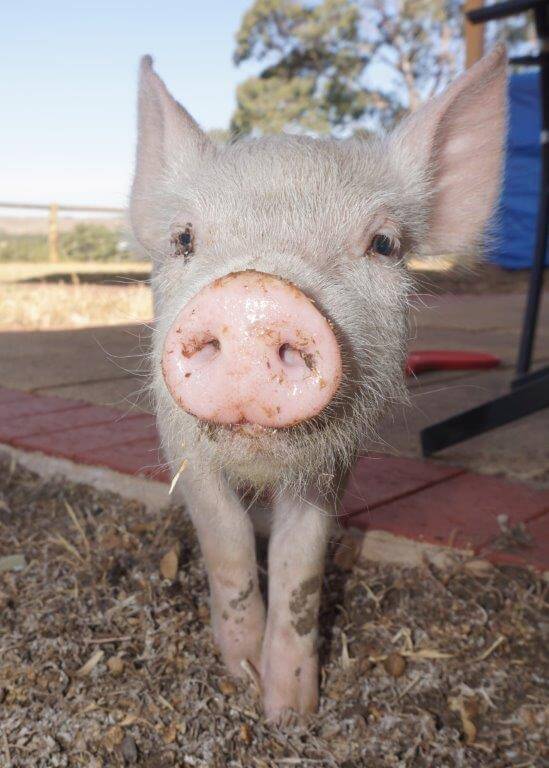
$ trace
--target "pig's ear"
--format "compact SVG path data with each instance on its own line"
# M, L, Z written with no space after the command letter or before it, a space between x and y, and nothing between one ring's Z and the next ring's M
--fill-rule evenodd
M477 244L492 213L499 191L502 173L504 140L506 125L506 50L500 44L459 78L441 95L431 100L401 123L390 138L397 161L404 171L421 179L422 193L426 194L427 234L425 241L419 244L419 250L426 254L456 253L469 250Z
M148 250L154 251L166 228L166 206L168 202L170 183L184 183L185 177L190 178L204 158L213 149L213 145L188 112L171 96L164 83L153 69L153 60L149 55L141 58L138 98L138 130L135 173L131 194L130 207L131 223L138 241Z

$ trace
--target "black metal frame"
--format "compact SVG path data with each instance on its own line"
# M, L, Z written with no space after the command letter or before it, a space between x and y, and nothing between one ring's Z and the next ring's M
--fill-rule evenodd
M530 369L542 290L549 231L549 0L509 0L466 13L469 21L476 24L511 16L530 10L534 10L536 27L540 45L539 57L518 57L510 62L525 65L539 64L542 118L541 147L541 184L535 249L516 369L517 376L513 382L509 393L422 430L421 441L423 455L428 456L440 450L521 418L549 406L549 367L530 373Z

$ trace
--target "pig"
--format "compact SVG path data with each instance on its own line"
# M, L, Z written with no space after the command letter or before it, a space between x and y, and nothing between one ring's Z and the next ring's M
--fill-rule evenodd
M326 548L348 474L359 452L374 444L381 416L396 403L405 401L404 366L412 282L406 266L408 255L468 254L476 249L491 217L500 182L506 115L506 54L499 45L436 97L401 122L391 133L382 137L333 139L289 134L244 138L222 146L212 142L186 110L171 96L147 55L140 62L136 167L129 214L137 245L151 261L155 317L151 356L153 393L163 452L177 482L176 492L193 520L208 574L213 635L229 672L239 676L252 666L260 677L265 717L278 723L316 710L319 702L318 615ZM266 496L270 501L270 535L268 555L268 612L259 589L251 509Z

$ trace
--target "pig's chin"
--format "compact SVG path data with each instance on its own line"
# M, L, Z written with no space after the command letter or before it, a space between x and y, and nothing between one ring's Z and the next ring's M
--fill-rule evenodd
M235 425L218 425L202 422L198 422L200 437L206 443L211 460L236 484L244 484L262 490L272 487L290 486L303 489L307 486L313 473L322 466L326 480L333 476L336 464L332 437L329 422L317 418L313 421L282 428L273 428L247 423Z

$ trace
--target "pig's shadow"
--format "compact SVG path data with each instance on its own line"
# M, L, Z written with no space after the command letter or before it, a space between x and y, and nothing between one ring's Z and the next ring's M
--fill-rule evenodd
M332 656L332 647L336 639L334 628L338 622L338 618L344 610L345 588L350 573L342 570L334 563L334 556L336 548L341 544L337 541L332 541L328 547L324 581L320 607L319 624L319 659L321 670Z
M98 270L93 272L81 271L77 269L63 270L61 265L59 272L43 275L22 278L14 282L28 284L57 283L72 284L93 284L124 287L139 284L149 285L150 281L150 271L139 271L141 272L118 270L115 272Z

